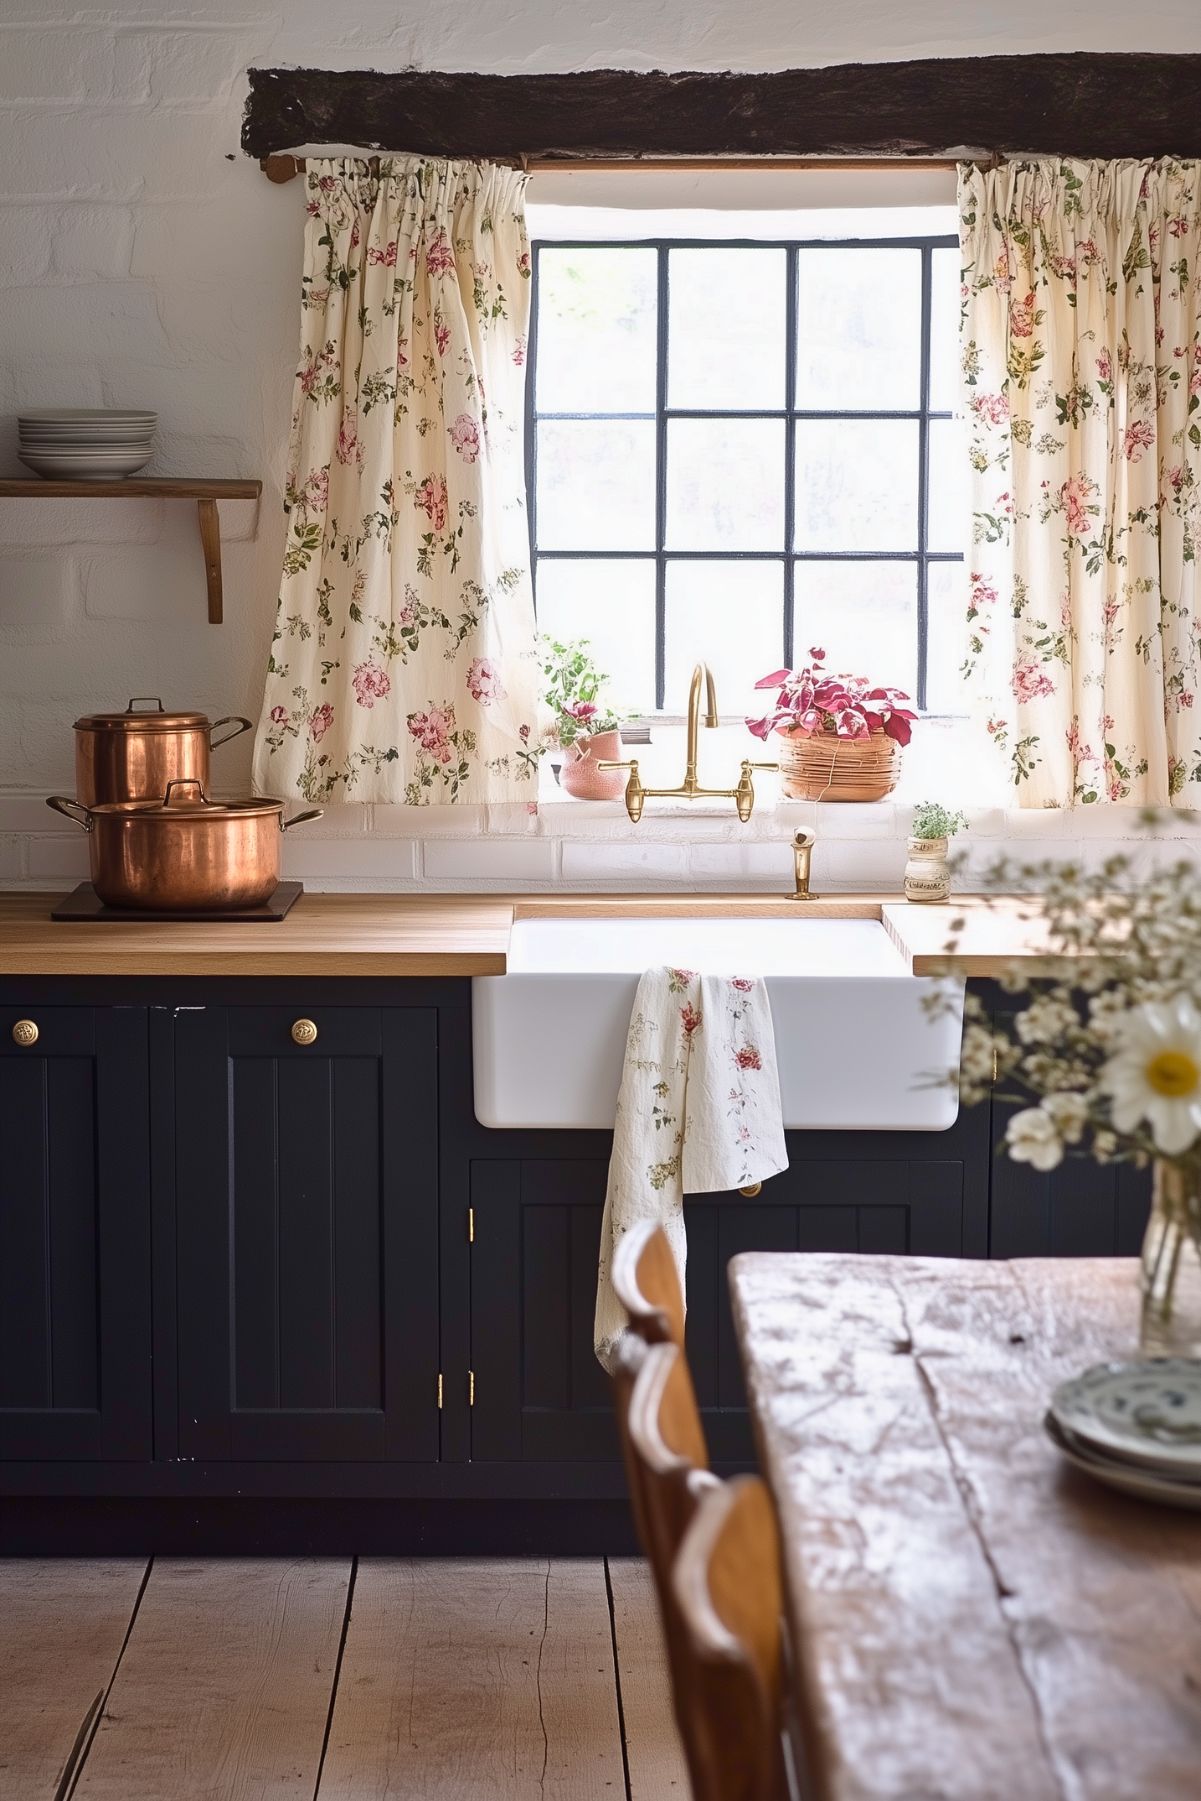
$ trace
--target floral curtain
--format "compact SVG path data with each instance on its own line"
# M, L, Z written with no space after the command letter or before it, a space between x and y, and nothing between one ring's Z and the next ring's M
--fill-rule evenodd
M968 673L1021 805L1037 807L1105 800L1201 807L1201 723L1196 552L1201 512L1201 163L1165 161L1098 163L1043 160L960 170L959 197L963 272L961 345L972 482Z
M302 303L302 348L295 389L285 503L290 526L253 770L259 792L413 804L518 800L535 794L537 681L522 458L523 389L530 272L522 174L492 165L401 158L382 161L377 174L357 159L309 161Z

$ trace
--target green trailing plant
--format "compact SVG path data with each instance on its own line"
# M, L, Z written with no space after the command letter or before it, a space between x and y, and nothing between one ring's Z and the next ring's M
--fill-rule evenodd
M966 815L961 811L952 811L939 802L920 803L915 809L911 829L911 836L916 839L929 840L952 837L962 828L967 826Z
M543 698L552 715L547 737L552 744L567 748L579 738L618 729L622 721L603 691L610 677L597 669L588 639L581 639L563 643L546 636L539 636L538 647L544 681Z

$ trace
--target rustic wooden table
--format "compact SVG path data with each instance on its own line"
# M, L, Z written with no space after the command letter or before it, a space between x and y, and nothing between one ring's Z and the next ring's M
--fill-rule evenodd
M1088 1364L1131 1352L1137 1323L1135 1266L1130 1260L1028 1260L1005 1262L745 1253L730 1264L734 1312L761 1455L781 1521L797 1709L808 1745L815 1801L886 1797L911 1801L1161 1801L1201 1795L1201 1516L1113 1495L1063 1463L1040 1424L1053 1384Z

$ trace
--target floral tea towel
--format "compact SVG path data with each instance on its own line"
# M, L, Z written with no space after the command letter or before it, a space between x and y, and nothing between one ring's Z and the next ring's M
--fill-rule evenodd
M756 978L703 976L684 969L658 968L643 973L635 997L620 1088L601 1234L594 1342L597 1359L608 1370L615 1345L629 1323L611 1285L612 1258L618 1240L634 1224L653 1218L665 1229L684 1286L686 1255L683 1194L721 1192L758 1182L787 1168L773 1024L766 984Z

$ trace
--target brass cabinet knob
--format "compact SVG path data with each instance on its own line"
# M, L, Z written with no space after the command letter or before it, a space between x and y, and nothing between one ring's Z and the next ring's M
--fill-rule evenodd
M738 1193L745 1198L753 1198L761 1192L763 1185L761 1180L756 1182L740 1187Z
M31 1047L39 1040L39 1028L36 1022L30 1019L21 1019L12 1024L11 1035L14 1043L22 1047Z
M316 1041L318 1034L318 1028L312 1020L307 1018L300 1018L294 1022L291 1028L291 1037L296 1044L303 1046L312 1044Z

